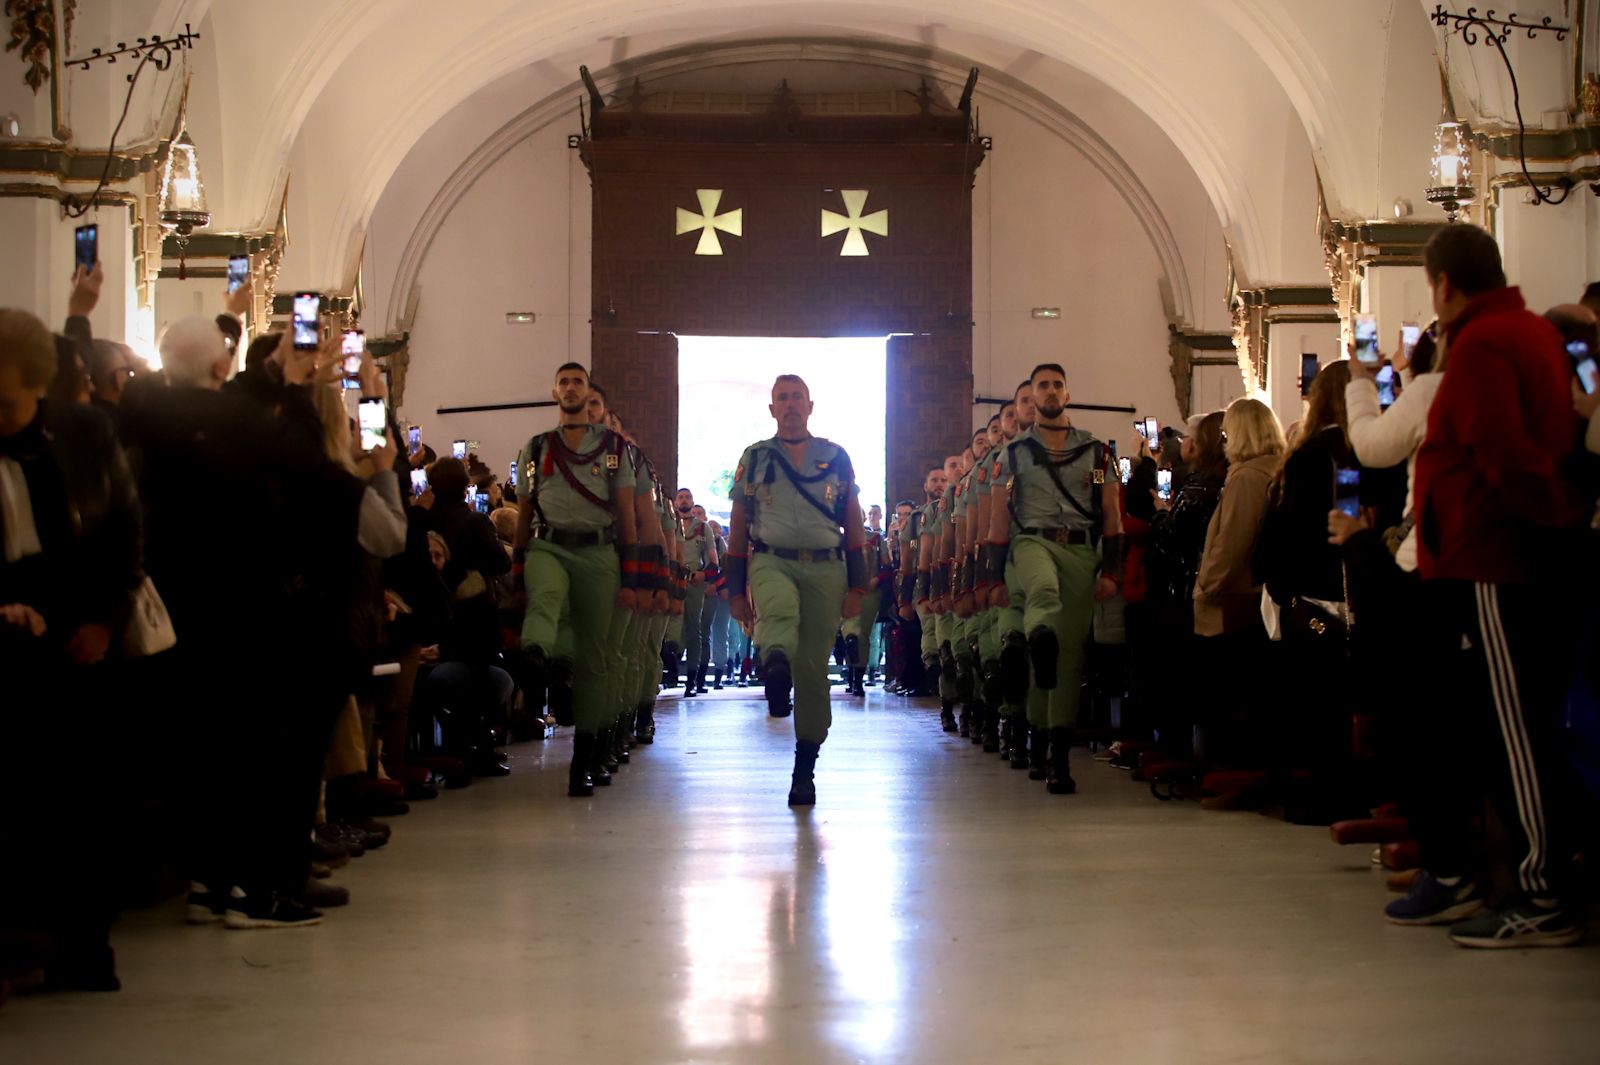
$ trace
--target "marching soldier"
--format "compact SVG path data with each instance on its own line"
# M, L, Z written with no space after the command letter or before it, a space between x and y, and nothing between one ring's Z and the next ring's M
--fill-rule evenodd
M732 514L727 574L733 617L744 623L751 619L747 588L754 603L754 642L761 650L769 714L786 716L792 680L797 743L789 806L807 806L815 804L814 766L831 724L827 661L839 619L857 616L870 579L861 554L863 525L851 459L842 447L809 434L808 423L813 407L805 381L792 374L776 379L769 409L778 425L776 437L748 446L739 462L731 492Z
M882 508L874 504L870 509L868 525L863 530L863 563L871 575L868 594L859 613L853 618L844 619L841 625L847 651L847 692L852 695L865 697L864 682L866 671L863 655L872 652L878 611L881 604L881 592L878 579L882 546Z
M709 639L709 618L705 617L707 572L716 570L717 561L715 547L702 517L696 517L692 491L680 487L675 498L688 582L685 595L681 642L686 653L685 697L695 696L704 691L704 675Z
M1034 691L1029 696L1028 718L1032 728L1048 730L1047 786L1052 795L1075 792L1068 756L1080 718L1084 645L1089 633L1094 601L1115 596L1121 572L1121 526L1115 469L1109 468L1106 447L1089 433L1072 427L1064 408L1069 399L1064 372L1057 363L1039 365L1030 377L1037 419L1033 427L1005 446L1003 468L1010 508L991 507L990 539L980 552L980 582L991 586L991 599L1007 606L1013 588L1023 600L1023 626ZM1103 567L1095 547L1104 538ZM1036 746L1046 738L1035 732L1031 739ZM996 583L999 574L1010 574L1007 583Z
M991 728L993 749L998 749L998 709L986 706L979 684L976 618L971 595L974 567L969 564L975 539L972 520L978 482L989 447L987 427L976 430L964 457L965 471L957 483L952 509L951 539L952 578L951 601L952 624L951 640L960 697L963 702L962 735L970 738L974 744L991 745Z
M707 589L707 601L713 608L710 630L710 659L713 675L712 690L722 690L724 676L731 671L730 628L737 628L732 623L727 591L725 573L719 572L716 582ZM714 542L718 558L725 558L727 553L727 543L723 530L716 521L707 521L707 526Z
M962 475L962 455L946 456L936 498L931 498L925 508L919 547L917 602L919 608L926 607L922 650L926 667L936 675L941 704L941 723L945 731L957 731L954 708L958 695L953 658L949 650L949 619L947 611L949 572L945 550L945 534L948 523L948 502L953 483Z
M518 459L519 519L513 561L526 580L527 608L520 640L527 671L539 677L554 673L561 617L569 616L572 630L572 660L566 664L572 679L572 718L576 729L568 792L573 797L593 795L596 782L609 782L604 762L615 720L607 641L616 609L634 610L638 600L640 558L634 508L634 479L622 476L623 438L587 421L588 373L582 365L568 362L559 368L552 394L560 409L560 427L529 439Z
M934 642L934 621L927 603L927 568L922 558L924 547L922 540L927 531L932 507L943 491L944 467L936 464L926 471L923 485L924 502L910 511L902 522L900 531L899 600L902 620L916 620L918 644L914 651L921 659L922 678L917 687L918 694L935 694L937 690L937 648Z

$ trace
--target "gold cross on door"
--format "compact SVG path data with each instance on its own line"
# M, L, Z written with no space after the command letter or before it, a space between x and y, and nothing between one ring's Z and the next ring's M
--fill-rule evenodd
M889 232L889 213L887 209L877 211L867 216L862 215L869 194L869 190L839 190L848 214L844 215L824 208L821 213L821 236L828 237L843 230L847 233L840 252L841 256L868 256L870 251L862 233L867 232L886 237Z
M702 212L698 215L680 207L676 212L676 234L681 235L699 230L701 235L694 254L701 256L721 256L723 251L717 231L725 232L733 236L742 236L742 208L718 215L717 211L724 190L714 189L696 189L696 194Z

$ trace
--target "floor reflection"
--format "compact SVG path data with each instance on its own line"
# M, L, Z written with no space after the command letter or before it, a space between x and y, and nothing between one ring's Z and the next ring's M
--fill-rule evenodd
M733 825L718 825L718 837L702 850L694 875L680 888L687 973L677 1017L690 1054L726 1060L752 1060L731 1050L788 1045L797 1040L829 1043L850 1060L881 1060L905 1040L905 930L896 904L903 867L892 816L882 801L863 795L865 805L823 819L813 811L794 814L792 853L759 855L750 834Z

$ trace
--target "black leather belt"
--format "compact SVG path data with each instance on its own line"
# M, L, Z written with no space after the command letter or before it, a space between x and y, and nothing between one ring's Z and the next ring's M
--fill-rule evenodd
M758 541L752 541L751 548L755 553L770 554L783 560L806 562L820 562L844 559L844 548L800 549L791 549L774 547Z
M533 530L532 534L534 539L545 541L564 548L576 548L608 545L614 541L614 527L608 527L598 530L570 530L547 527L540 527Z
M1021 534L1046 539L1064 545L1089 545L1091 541L1089 530L1084 529L1054 528L1024 528Z

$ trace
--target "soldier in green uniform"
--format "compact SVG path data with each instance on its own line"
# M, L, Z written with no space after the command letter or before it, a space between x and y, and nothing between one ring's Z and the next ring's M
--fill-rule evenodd
M1023 625L1033 684L1028 710L1030 727L1046 730L1049 747L1045 776L1051 794L1071 794L1076 790L1067 759L1080 720L1084 653L1095 600L1115 596L1121 572L1121 520L1117 497L1118 479L1104 446L1090 434L1072 426L1064 410L1069 398L1063 369L1048 362L1037 367L1030 378L1037 414L1035 426L1006 445L1002 470L1008 489L1009 511L993 506L989 543L980 551L979 580L991 586L991 598L1006 606L1013 587L1023 599ZM1009 583L994 585L995 574L1010 573ZM1035 747L1046 739L1036 732L1030 737Z
M952 513L952 573L951 612L955 618L952 627L952 645L957 667L957 683L964 706L962 734L975 743L998 749L998 707L986 704L980 681L978 625L972 595L974 568L969 562L975 541L973 521L981 476L986 479L985 459L990 446L988 430L984 427L976 430L964 457L966 469L958 483Z
M952 483L961 476L962 456L946 456L938 488L938 495L926 504L919 543L917 602L919 609L926 609L922 643L924 662L936 678L941 704L941 722L946 731L957 731L954 710L957 694L953 657L947 657L948 627L946 602L949 581L944 540L947 524L947 501Z
M769 712L781 716L786 710L792 680L797 744L789 804L806 807L815 803L814 765L832 722L827 661L839 619L857 616L870 579L862 558L862 520L852 464L843 447L810 435L808 425L813 407L805 381L791 374L776 379L769 408L778 426L776 437L746 447L735 473L727 574L733 617L748 623L754 604L754 643L760 648Z
M976 562L978 543L987 538L994 450L1002 440L1001 415L997 414L988 422L979 439L974 439L975 466L967 478L967 495L960 541L960 586L955 605L957 616L966 618L967 634L966 644L978 703L981 707L981 726L977 740L988 754L1000 752L1002 748L1003 705L997 671L998 645L994 630L995 617L988 604L986 595L980 604L976 586ZM1007 740L1010 732L1008 725L1004 730Z
M666 492L652 466L650 472L654 482L654 516L662 534L663 552L656 565L657 602L662 609L643 636L639 647L638 710L635 726L636 743L649 744L654 743L655 725L654 710L662 681L660 669L663 655L663 641L669 638L669 630L674 626L681 626L684 592L681 545L679 540L674 501ZM675 640L672 645L675 663Z
M935 465L926 470L924 481L924 502L910 511L902 522L900 529L899 571L900 593L898 598L901 618L906 621L918 620L918 651L923 667L922 679L916 690L920 694L935 694L937 690L937 648L934 644L933 619L927 604L927 566L923 560L923 538L928 530L932 507L943 491L944 465Z
M595 784L608 782L604 761L615 719L607 640L616 607L631 610L638 604L641 555L635 522L633 478L622 476L623 442L617 434L587 421L588 373L579 363L566 363L558 370L552 394L560 409L560 427L529 439L518 460L519 524L512 561L523 570L528 602L520 641L527 672L538 675L549 674L563 618L568 619L573 633L572 693L575 734L568 795L592 796Z
M718 656L713 647L712 635L718 605L724 602L718 590L725 587L721 570L721 560L726 551L725 543L717 533L704 506L696 504L692 510L699 536L704 539L709 562L703 573L703 594L699 624L701 651L699 666L695 673L697 694L707 694L706 674L714 668Z
M724 676L730 673L731 652L729 630L736 627L732 622L724 573L719 572L716 581L708 587L707 601L713 608L710 630L710 661L713 678L712 690L722 690ZM709 519L706 524L715 546L719 560L727 556L727 541L723 530L719 523Z
M882 595L878 579L882 544L882 508L874 504L870 510L868 525L863 530L862 561L871 575L868 594L859 613L853 618L843 619L840 630L845 640L847 655L847 693L858 696L865 696L864 684L866 669L864 654L870 654Z
M980 583L981 592L995 610L999 643L998 666L1003 699L1012 719L1012 768L1030 770L1030 779L1045 780L1047 743L1041 739L1030 753L1031 731L1027 718L1029 695L1029 670L1023 622L1023 596L1012 579L1009 560L1003 573L990 574ZM1005 447L995 453L994 484L998 487L992 498L989 528L996 521L1005 521L1013 536L1020 531L1011 516L1003 469ZM1031 382L1024 380L1014 390L1015 426L1006 438L1007 444L1032 427L1036 419ZM1012 590L1008 601L994 593L996 587L1007 584Z
M685 697L699 695L704 689L705 669L709 648L709 617L706 612L706 584L708 572L714 577L718 562L714 544L705 525L703 507L697 514L691 490L681 487L675 495L677 517L681 532L688 583L685 599L681 642L686 654L684 692Z

